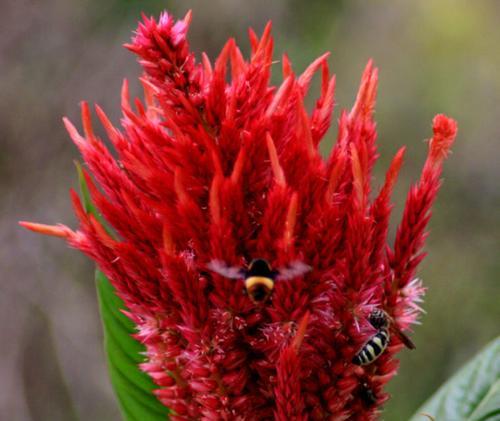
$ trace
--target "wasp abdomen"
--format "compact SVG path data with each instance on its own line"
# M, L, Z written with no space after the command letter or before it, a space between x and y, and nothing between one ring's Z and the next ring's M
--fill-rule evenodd
M390 337L388 329L382 327L376 334L371 337L354 357L352 362L357 365L367 365L373 362L384 352L388 345Z

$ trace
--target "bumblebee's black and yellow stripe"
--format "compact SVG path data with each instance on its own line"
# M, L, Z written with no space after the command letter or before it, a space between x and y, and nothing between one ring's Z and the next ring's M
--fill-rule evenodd
M245 279L245 286L248 293L250 297L254 303L259 303L265 301L272 291L274 287L274 282L273 278L269 277L261 276L251 276Z
M268 261L262 258L252 259L247 268L229 266L223 261L215 259L211 261L207 264L207 268L227 278L234 279L244 279L246 290L251 300L256 304L262 304L269 298L274 288L275 280L279 279L284 280L303 275L312 269L311 267L299 261L290 262L288 266L277 270L273 269Z
M353 358L352 362L357 365L366 365L370 364L376 360L383 353L387 347L390 339L390 336L388 328L382 328L368 340Z

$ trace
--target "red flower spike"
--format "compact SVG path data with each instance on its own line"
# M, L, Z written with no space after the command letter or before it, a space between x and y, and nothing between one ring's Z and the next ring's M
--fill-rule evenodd
M137 54L143 69L144 102L137 99L131 104L126 80L122 90L122 129L115 128L101 108L96 106L97 114L117 153L112 155L92 129L90 107L82 102L83 136L66 118L63 122L89 168L84 174L92 200L116 235L112 237L100 221L86 213L75 193L71 193L80 228L76 232L62 225L51 226L21 221L22 226L43 234L61 237L91 257L111 281L128 308L126 314L137 326L136 338L147 346L147 362L140 366L157 383L156 397L175 412L171 419L244 420L323 420L368 420L376 418L388 396L382 389L398 370L397 354L403 347L398 337L392 334L388 348L370 365L354 366L352 358L376 331L368 319L374 308L386 311L399 329L406 330L418 318L424 287L414 276L420 262L431 208L439 188L442 165L458 131L455 121L442 115L435 116L427 159L419 182L410 190L393 249L386 245L391 204L390 197L403 160L404 147L395 155L378 195L370 201L371 170L377 157L373 116L377 86L377 70L370 60L362 76L360 88L352 111L341 111L337 142L327 160L322 160L317 147L329 127L334 104L335 77L330 75L326 54L314 61L297 79L287 56L283 55L281 87L269 86L273 44L269 23L260 38L250 29L251 58L246 60L233 39L228 42L213 65L204 53L199 64L186 41L191 13L178 22L165 12L158 21L144 16L128 49ZM266 259L282 276L298 265L310 265L311 271L276 278L268 300L256 305L246 294L243 280L228 279L206 268L215 259L229 266L247 267L254 258ZM315 72L321 73L321 92L312 111L307 113L303 100Z

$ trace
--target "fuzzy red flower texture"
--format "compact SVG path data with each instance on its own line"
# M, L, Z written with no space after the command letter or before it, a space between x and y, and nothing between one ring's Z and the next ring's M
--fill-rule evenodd
M213 64L205 54L197 62L186 38L192 14L177 22L166 12L157 20L145 16L128 48L138 56L143 69L144 102L136 98L131 106L126 81L122 91L122 129L115 127L97 105L96 113L116 151L116 159L93 130L88 104L82 104L83 135L65 118L65 123L89 170L85 174L93 202L117 235L111 235L96 218L84 210L77 195L72 191L74 208L81 225L76 232L63 225L21 224L41 233L65 238L69 244L91 257L112 282L138 329L137 338L147 346L147 361L141 368L155 380L157 398L172 411L172 420L375 420L388 396L383 389L399 368L395 356L404 347L398 335L391 335L387 349L372 364L354 365L353 358L378 330L368 321L373 309L383 310L392 318L392 327L405 332L418 318L424 287L414 274L420 261L432 204L439 188L442 163L454 140L457 129L455 121L442 115L435 116L428 155L420 180L411 188L393 247L387 245L391 193L403 161L404 147L396 153L379 193L371 194L372 169L377 156L373 115L377 85L377 70L370 61L364 71L354 107L340 114L337 140L326 160L319 154L318 145L330 126L334 102L335 78L330 75L326 54L316 60L298 77L285 54L281 61L283 82L278 88L270 85L273 45L269 23L260 38L250 29L251 56L247 61L231 38ZM265 259L276 269L298 261L311 266L310 271L287 280L277 279L268 300L257 304L246 293L244 279L229 279L206 268L213 260L244 268L255 258ZM303 102L316 72L321 74L321 92L311 112Z

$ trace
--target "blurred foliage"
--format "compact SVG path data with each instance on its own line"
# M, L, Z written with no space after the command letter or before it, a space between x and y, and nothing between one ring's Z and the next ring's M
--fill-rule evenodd
M182 2L153 0L65 1L3 0L0 21L1 100L0 105L0 193L0 234L3 240L0 255L5 279L18 281L0 283L0 316L3 320L2 335L11 339L2 346L0 393L0 419L19 420L31 419L18 373L19 362L16 356L24 349L26 325L34 302L51 322L56 351L48 354L61 369L80 419L118 419L118 413L105 371L91 265L60 243L19 232L15 222L20 219L73 223L66 187L77 184L71 161L78 156L59 122L64 114L76 121L81 98L101 104L116 123L119 119L119 88L123 77L128 77L137 93L139 68L131 54L121 49L121 44L128 41L142 10L150 16L165 8L180 17L190 8L194 11L191 38L194 51L216 54L229 36L234 36L248 53L247 26L261 31L268 19L273 19L277 61L281 53L287 50L297 73L325 50L332 51L331 65L337 76L337 117L341 108L351 107L365 62L372 56L381 72L377 113L381 159L376 167L375 184L380 185L386 165L401 144L408 145L406 163L395 194L394 225L398 222L409 183L416 178L427 150L423 140L431 135L431 117L442 111L459 120L459 138L444 171L445 182L435 209L427 249L429 255L419 271L428 288L423 325L415 328L416 352L403 351L400 374L389 386L392 397L382 418L387 421L406 419L458 367L498 333L500 284L500 258L499 190L500 92L499 17L500 3L494 0L439 0L424 2L389 1L267 0L186 0ZM55 414L68 408L66 396L47 378ZM44 327L33 324L33 349L42 344ZM337 133L334 126L321 148L327 152ZM44 399L43 393L29 395L30 406ZM33 364L34 376L48 376ZM36 352L23 355L36 359Z
M26 324L25 335L21 357L21 373L23 384L24 394L31 419L36 420L77 421L78 419L71 401L71 396L63 377L56 355L56 350L54 346L54 334L52 330L50 321L41 309L33 306ZM53 396L57 396L57 405L53 405ZM45 333L41 340L38 336L41 331Z
M438 420L491 421L500 419L500 335L489 344L450 379L427 401L416 412L410 421L422 421L422 414L428 414Z

